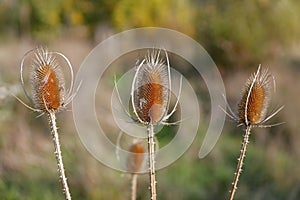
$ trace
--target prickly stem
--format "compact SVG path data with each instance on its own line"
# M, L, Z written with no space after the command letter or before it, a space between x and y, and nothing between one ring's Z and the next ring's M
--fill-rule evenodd
M131 200L136 200L137 185L137 179L138 175L134 173L133 172L131 179Z
M228 199L233 200L234 198L234 196L237 189L237 185L239 180L239 177L242 171L243 162L245 157L247 146L248 142L249 144L249 139L251 128L252 128L251 125L249 126L247 126L246 133L245 131L244 137L241 148L240 155L238 159L238 163L234 174L234 179L232 183L232 187L230 191L230 198Z
M147 130L148 134L148 144L149 162L149 168L150 184L151 200L156 200L156 185L155 168L155 152L154 144L155 146L154 137L154 128L152 123L151 122L148 126Z
M57 130L56 121L56 117L54 112L49 112L49 121L51 129L51 136L52 134L55 150L55 156L57 161L58 169L60 180L62 184L63 188L63 192L66 200L71 200L71 196L68 185L67 180L65 173L64 167L62 159L62 155L61 152L59 139Z

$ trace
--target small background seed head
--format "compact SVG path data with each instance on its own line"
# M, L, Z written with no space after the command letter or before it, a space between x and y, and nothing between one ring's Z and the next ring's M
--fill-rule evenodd
M145 149L143 143L139 141L133 143L130 147L129 151L132 153L128 155L127 162L127 170L131 173L137 173L141 170L143 162L144 162L145 156L144 157Z

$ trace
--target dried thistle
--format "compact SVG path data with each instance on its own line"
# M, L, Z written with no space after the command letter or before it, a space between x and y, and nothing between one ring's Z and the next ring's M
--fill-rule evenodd
M273 76L269 72L267 68L261 72L261 65L259 65L257 72L250 77L246 83L244 88L242 92L242 97L238 106L238 112L236 115L229 106L227 106L229 113L224 110L229 117L239 123L239 125L244 125L246 128L241 148L237 166L234 175L234 179L232 183L232 188L230 191L230 200L233 200L235 193L237 189L238 180L242 170L243 161L245 157L247 146L249 142L250 131L254 127L260 127L264 128L278 125L282 123L268 125L264 124L279 112L279 111L283 109L283 106L281 107L271 114L267 116L267 111L271 97L272 84L276 85L275 84L275 80Z
M141 141L136 141L138 142L135 142L131 145L129 150L132 154L128 157L127 162L127 168L128 170L131 174L131 200L135 200L136 199L137 181L138 173L140 170L143 162L145 158L144 154L145 152L144 146Z
M51 110L55 112L59 110L63 105L63 101L65 97L65 92L64 94L65 86L65 82L60 69L57 62L53 56L43 49L37 49L35 54L36 56L34 63L33 68L31 75L31 89L33 97L33 101L35 108L44 111Z
M65 108L65 106L69 104L73 98L75 94L72 94L73 86L73 70L71 64L67 58L62 54L58 52L50 52L46 49L40 47L29 51L25 54L22 60L21 65L20 71L21 79L21 84L23 88L25 94L34 107L29 106L19 99L25 106L34 111L40 112L42 114L51 112L55 113L60 111ZM34 54L34 58L31 59L31 72L30 77L31 94L30 96L25 87L24 79L23 75L24 67L24 63L27 58L30 54ZM60 56L65 60L70 71L71 78L70 82L69 91L66 91L64 77L62 73L61 67L57 61L55 56Z
M179 101L179 97L173 109L168 115L168 113L171 95L171 76L168 56L165 50L165 57L166 63L160 56L160 50L153 50L152 52L148 52L148 55L142 61L137 68L132 84L131 95L132 107L138 122L147 126L148 140L149 166L150 185L151 197L152 200L156 200L156 189L155 166L155 156L154 128L155 125L169 125L171 124L166 122L169 118L176 110Z
M180 99L178 98L171 112L168 114L171 96L171 79L170 66L167 51L165 51L165 60L160 56L161 50L155 49L152 52L148 51L148 53L142 61L138 64L136 72L133 79L131 90L131 105L135 116L131 116L129 111L125 107L121 100L116 81L115 78L115 86L117 95L121 105L128 116L135 122L147 126L149 165L150 186L151 198L152 200L156 200L156 189L155 166L155 145L158 146L154 141L154 126L159 125L175 125L179 122L168 123L167 121L173 114L176 110ZM181 93L182 78L181 76L179 92L179 98Z
M127 169L129 173L135 174L139 172L140 170L145 157L144 155L145 151L144 146L141 141L135 141L130 147L129 152L133 153L127 158Z
M71 200L71 196L70 194L61 154L60 144L57 129L55 112L56 113L60 111L71 101L74 96L71 94L73 85L73 72L71 64L67 58L63 54L56 52L50 52L43 48L36 48L26 53L22 59L20 72L21 78L21 83L26 96L29 100L33 104L34 108L28 105L16 97L20 102L30 109L37 112L41 113L41 115L46 113L48 115L51 132L53 139L55 150L55 155L57 160L59 176L62 183L64 195L66 200ZM35 55L31 62L31 68L32 66L30 77L31 93L31 97L26 90L23 75L24 65L25 59L31 54ZM68 93L66 93L65 85L65 81L62 73L60 64L56 61L56 56L61 56L66 62L69 68L71 75L71 82Z
M141 63L137 69L133 82L132 87L132 104L134 112L138 119L140 123L147 124L157 124L165 120L167 113L170 101L170 90L171 84L170 69L167 55L166 53L167 65L165 65L164 61L160 57L160 51L153 51L152 53L148 53L148 56Z
M122 164L126 163L126 170L130 175L131 173L131 200L135 200L136 199L137 187L137 180L140 173L142 173L142 170L144 167L147 156L145 148L145 141L142 139L134 138L130 145L125 149L128 149L127 156L125 157L121 156L124 155L121 150L122 149L121 144L121 139L123 135L123 132L121 131L117 138L116 145L115 154L116 152L117 160ZM159 147L160 146L156 145L156 151L158 151Z

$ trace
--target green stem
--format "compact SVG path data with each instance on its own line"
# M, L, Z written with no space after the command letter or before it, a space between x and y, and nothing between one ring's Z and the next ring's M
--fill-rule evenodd
M62 184L63 188L63 192L66 200L71 200L71 196L70 194L66 176L62 159L62 155L61 152L59 139L57 130L56 121L56 117L54 112L49 112L49 121L51 129L51 136L52 134L55 150L55 156L57 161L58 169L60 180Z
M252 128L251 125L249 125L246 130L240 152L240 155L238 159L238 163L234 174L234 179L232 183L232 187L230 191L230 198L228 199L233 200L234 198L234 196L237 189L237 185L239 180L239 177L242 171L243 162L245 157L247 146L249 142L249 138L251 129Z

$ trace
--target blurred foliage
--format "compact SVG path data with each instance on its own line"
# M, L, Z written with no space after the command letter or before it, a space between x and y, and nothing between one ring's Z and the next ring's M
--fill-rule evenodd
M12 33L18 36L30 36L36 39L46 40L49 39L49 35L56 36L67 28L70 27L82 26L86 28L86 35L91 37L96 26L101 22L110 20L112 11L113 10L114 0L110 1L100 0L83 0L79 1L71 0L66 0L62 1L58 0L45 1L41 0L19 0L5 1L0 1L1 20L0 23L3 28L1 31L2 34Z
M195 21L195 9L189 1L181 0L153 0L149 1L145 0L138 1L132 0L120 0L116 5L114 12L113 18L115 25L118 29L123 30L133 28L149 26L155 26L169 28L180 31L189 35L194 35L195 31L194 25Z
M236 65L239 67L250 65L254 63L260 62L264 59L275 55L276 51L290 44L300 37L300 27L298 23L300 19L300 8L299 1L295 0L274 0L276 1L266 0L240 1L228 0L222 1L214 0L212 1L201 1L198 5L203 8L198 14L198 18L197 29L199 41L201 41L220 66L232 66Z
M0 4L0 20L1 34L13 33L18 36L27 35L43 40L68 30L73 34L85 35L93 40L98 29L101 25L106 24L110 27L119 31L137 27L154 26L169 28L180 31L198 40L209 52L220 67L237 66L248 66L258 62L267 57L274 56L274 53L299 38L300 30L298 23L300 19L300 3L296 0L255 0L251 1L217 0L210 1L206 0L199 1L193 0L155 0L149 1L143 0L139 1L129 0L112 1L100 0L66 0L62 1L56 0L47 1L37 0L2 0Z

